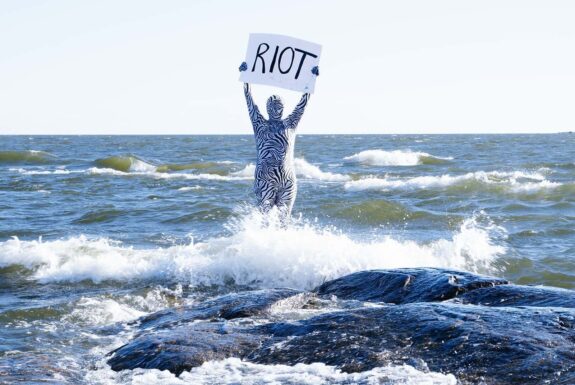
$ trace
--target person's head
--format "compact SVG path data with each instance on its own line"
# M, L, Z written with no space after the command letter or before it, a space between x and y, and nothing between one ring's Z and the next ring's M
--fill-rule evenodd
M272 95L267 101L267 110L269 118L273 120L277 120L281 119L283 112L283 104L282 100L279 96L275 95Z

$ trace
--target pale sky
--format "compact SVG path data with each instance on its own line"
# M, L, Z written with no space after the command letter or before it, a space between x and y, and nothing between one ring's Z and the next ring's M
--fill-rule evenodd
M323 45L316 91L298 128L300 134L326 133L397 133L552 132L575 130L575 1L480 0L314 1L305 0L265 1L131 0L63 1L1 0L0 5L0 134L252 134L237 68L244 58L250 32L285 34ZM283 96L288 113L300 97L298 93L254 84L254 98L264 111L266 98L273 93Z

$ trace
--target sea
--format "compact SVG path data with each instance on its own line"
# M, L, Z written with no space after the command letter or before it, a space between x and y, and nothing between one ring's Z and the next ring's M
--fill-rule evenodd
M441 267L491 275L519 283L575 289L575 134L466 135L298 135L294 154L299 190L289 226L282 226L275 218L258 213L252 188L256 147L252 136L0 136L0 384L321 384L456 384L454 374L425 371L407 365L383 367L351 374L321 363L291 365L258 365L235 358L208 362L179 376L153 369L113 372L106 362L108 353L133 338L137 318L170 307L190 304L227 293L256 288L311 289L324 282L360 270L408 267ZM281 317L310 317L284 310Z

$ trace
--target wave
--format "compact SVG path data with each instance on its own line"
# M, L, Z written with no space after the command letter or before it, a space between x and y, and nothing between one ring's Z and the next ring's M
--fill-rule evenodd
M124 172L156 172L156 166L150 164L134 156L112 156L107 158L97 159L95 162L96 165L102 168L114 170Z
M373 166L413 166L423 164L435 164L446 163L453 159L452 157L439 157L423 152L404 151L400 150L388 151L376 149L377 150L366 150L344 158L345 161L363 164Z
M248 180L253 178L253 174L251 177L239 175L223 175L207 173L198 174L184 173L167 173L151 171L141 172L142 171L126 172L108 168L100 168L94 167L87 170L88 174L101 175L130 176L141 176L150 177L158 179L175 179L198 180L219 180L223 181L242 180Z
M42 151L30 150L24 151L0 151L0 164L11 163L28 163L37 164L48 163L58 158L57 157L47 152Z
M457 380L454 375L428 371L421 371L409 365L385 366L378 367L367 371L355 373L346 373L335 367L319 363L306 364L300 363L293 366L283 365L266 365L250 363L237 358L229 358L219 361L207 361L198 367L192 368L190 372L185 371L177 377L167 371L140 369L118 373L113 371L106 365L102 365L96 370L88 371L86 375L90 384L150 384L167 383L175 385L184 384L206 385L211 384L243 384L247 385L270 384L302 385L323 384L355 384L362 385L375 384L398 385L403 384L424 385L457 385Z
M388 236L372 241L355 240L333 229L316 227L302 221L283 229L276 220L270 221L254 211L231 222L228 226L231 235L208 239L204 242L173 246L165 248L137 249L106 238L90 239L84 236L51 241L23 241L16 238L0 243L0 267L18 265L28 268L32 278L40 282L75 282L90 280L96 283L108 280L124 281L139 280L174 280L187 285L222 285L230 283L260 287L286 287L309 289L325 281L353 272L366 269L428 266L456 268L472 271L491 271L492 262L506 250L494 240L502 234L502 229L483 221L479 215L467 219L451 237L427 243L398 239Z
M138 175L162 179L215 180L229 181L240 180L250 180L254 178L255 170L255 165L250 163L240 170L233 171L235 163L230 161L213 161L184 164L168 164L156 166L137 157L131 155L127 156L113 156L96 160L95 163L97 167L92 167L86 170L68 170L64 169L50 170L29 170L21 168L17 169L9 169L25 175L37 175L83 173L105 175L128 176ZM341 182L351 180L350 176L342 174L326 172L302 158L298 158L293 161L297 176L306 179L311 179L323 181ZM176 172L189 170L206 171L201 173Z
M250 178L250 179L254 178L255 172L255 164L251 163L247 165L242 169L236 172L232 173L232 175L241 177Z
M229 165L236 163L231 161L209 161L205 162L199 162L184 164L164 164L156 167L157 172L183 171L188 170L210 170L211 173L217 173L223 176L229 169Z
M311 179L323 181L330 181L334 182L343 181L347 181L351 179L348 175L341 174L322 171L320 168L308 162L303 158L296 158L294 161L294 166L297 176L306 179ZM241 170L233 173L231 175L253 178L255 173L255 165L251 163Z
M168 164L154 165L135 156L131 155L125 156L113 156L96 160L95 163L99 168L110 169L126 173L167 173L175 171L200 170L209 170L210 173L218 175L227 175L230 166L235 162L227 161L215 161L197 162L182 164L170 163Z
M21 168L16 169L14 168L10 168L9 171L15 171L23 175L66 175L75 172L83 172L81 171L73 171L65 169L47 170L39 170L37 169L29 170Z
M342 181L347 181L352 179L347 175L321 171L320 168L307 162L304 158L295 158L294 165L297 175L303 178L312 179L323 181L331 181L335 182Z
M418 189L441 188L456 186L472 191L476 191L483 186L492 187L499 187L511 192L520 193L528 193L538 191L544 189L553 189L562 186L562 183L549 181L541 172L529 172L517 171L509 172L493 171L489 172L479 171L455 176L447 174L436 176L422 176L402 179L390 177L380 178L368 178L347 182L345 188L351 191L374 190L405 189Z
M126 322L135 320L140 317L147 314L164 309L173 304L175 299L180 299L182 295L182 285L177 285L174 290L160 286L151 289L144 294L98 295L94 297L82 297L74 303L62 320L76 324L95 326L111 325L118 322Z
M100 209L86 213L79 218L73 221L73 223L78 224L87 224L108 222L112 221L121 216L127 213L126 212L119 210L107 208L102 208L104 209Z

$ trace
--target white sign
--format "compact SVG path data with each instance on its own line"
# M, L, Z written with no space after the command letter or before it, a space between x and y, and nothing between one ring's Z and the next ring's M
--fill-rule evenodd
M313 93L316 77L311 71L313 67L318 66L321 50L321 45L286 36L273 34L261 34L250 34L246 58L247 70L241 72L240 81L248 83L254 83L268 85L306 93Z

